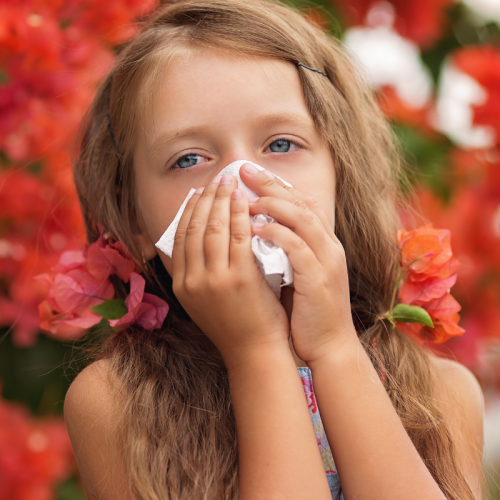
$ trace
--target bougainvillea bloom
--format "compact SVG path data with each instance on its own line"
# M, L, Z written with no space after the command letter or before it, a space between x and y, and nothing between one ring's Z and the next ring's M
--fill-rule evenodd
M71 445L62 419L52 419L36 420L29 417L28 413L23 407L6 402L0 399L0 500L53 500L55 485L66 479L73 473L75 466Z
M135 324L149 330L161 328L169 309L168 304L158 296L144 292L145 284L144 278L136 273L131 273L130 278L130 292L125 301L125 305L128 311L123 317L117 320L110 320L110 325L119 330L123 329Z
M398 322L398 327L404 332L421 341L427 339L440 343L444 342L451 337L464 334L464 330L458 326L460 305L450 294L449 290L456 282L459 263L453 256L450 243L451 235L449 230L436 229L429 225L408 232L404 230L398 231L397 239L402 255L402 265L404 272L404 280L399 290L398 297L401 303L420 307L427 311L433 322L434 328L416 323L406 323Z
M487 96L483 103L473 106L473 123L477 125L484 125L492 127L496 134L496 143L500 145L500 49L490 46L478 46L461 49L453 54L452 59L453 63L462 71L469 75L475 80L486 90Z
M145 329L156 329L161 327L169 309L168 303L156 296L145 292L145 280L135 271L139 269L135 261L121 242L116 241L101 234L100 238L82 251L69 251L62 254L58 264L53 269L53 274L41 274L35 278L48 288L48 297L39 305L40 327L62 338L77 338L84 334L88 328L98 324L104 318L109 319L109 324L119 330L136 324ZM106 303L115 297L115 288L109 279L113 274L122 281L124 288L129 282L129 293L124 301L118 300L127 310L123 317L108 316L94 308Z
M452 4L453 0L391 0L387 2L380 2L376 0L330 0L337 5L350 24L360 25L370 21L369 14L372 9L386 3L394 8L394 27L402 36L413 40L421 46L426 47L433 45L440 37L446 22L446 9Z

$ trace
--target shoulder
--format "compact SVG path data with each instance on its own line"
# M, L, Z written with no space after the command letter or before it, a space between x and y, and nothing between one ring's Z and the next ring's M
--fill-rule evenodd
M106 360L100 360L86 367L75 379L71 385L66 395L64 408L65 418L72 421L86 415L86 410L92 410L101 409L110 405L111 391L109 381L109 362Z
M463 365L455 361L443 358L433 357L438 373L438 381L437 394L442 403L446 404L457 403L465 412L469 417L477 419L482 422L484 410L484 399L482 391L478 381L471 371Z
M471 371L458 362L433 356L437 371L436 402L444 417L455 441L459 461L470 485L475 493L477 498L481 498L481 463L483 452L483 445L484 398L480 385Z
M90 499L114 500L130 498L123 461L123 457L120 453L122 446L117 424L120 418L120 406L117 402L117 394L120 393L117 380L112 377L108 360L101 360L90 365L81 372L72 383L66 395L64 407L64 417L84 486Z

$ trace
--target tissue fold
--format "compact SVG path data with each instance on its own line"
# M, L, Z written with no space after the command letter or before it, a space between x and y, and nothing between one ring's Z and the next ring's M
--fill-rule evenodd
M287 255L282 248L275 245L269 240L264 239L254 234L251 239L252 251L254 255L256 264L279 299L280 295L280 287L293 284L293 271ZM194 193L196 189L191 189L182 204L172 222L155 246L168 256L172 257L173 246L175 234L181 217L185 209L187 203ZM264 168L252 162L244 160L239 160L230 164L220 171L217 175L231 175L237 178L238 188L244 191L248 197L257 197L258 195L245 185L241 179L239 174L239 170L242 165L249 162L259 170L264 170ZM259 214L250 217L252 226L256 221L264 224L275 221L272 217L263 214ZM292 185L276 175L287 186L292 187Z

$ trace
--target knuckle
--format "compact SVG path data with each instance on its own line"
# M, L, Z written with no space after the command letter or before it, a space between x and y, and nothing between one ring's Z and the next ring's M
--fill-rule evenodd
M298 198L294 198L292 201L293 204L299 208L304 209L302 210L307 210L308 208L305 202L302 200Z
M186 232L187 235L195 234L199 232L203 224L203 219L198 216L194 216L196 217L192 217L188 225Z
M232 230L230 238L232 243L239 245L244 244L248 241L248 237L249 237L248 233L241 229L236 229L238 230Z
M223 223L218 219L210 219L207 224L206 228L205 235L209 235L220 234L222 231L224 227Z
M263 174L265 178L263 181L262 186L266 188L272 187L275 183L276 182L272 179L271 179L264 174Z
M299 237L293 239L292 244L293 248L296 250L302 251L306 249L307 247L307 245L304 240Z
M185 228L182 228L178 227L174 236L174 246L177 242L178 243L183 240L187 232Z
M316 218L316 215L309 208L305 201L296 198L293 200L293 204L302 210L301 215L302 219L309 223L315 222Z
M307 196L305 200L305 202L310 209L315 210L319 210L320 208L319 203L317 199L311 196Z
M186 295L190 295L195 293L198 289L198 281L195 277L191 276L187 275L189 276L185 276L183 284L181 293L185 292Z

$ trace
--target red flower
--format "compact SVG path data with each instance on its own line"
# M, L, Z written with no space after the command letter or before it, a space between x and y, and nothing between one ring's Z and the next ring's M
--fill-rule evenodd
M0 500L50 500L54 498L54 492L56 485L67 478L74 471L75 467L71 445L63 421L59 419L46 419L38 421L30 418L27 412L23 407L5 402L0 399Z
M496 142L500 145L500 49L490 46L480 46L461 49L453 54L452 61L459 69L466 73L479 83L487 91L487 99L481 104L473 106L474 116L473 123L477 125L484 125L492 127L496 133Z
M398 327L406 333L419 340L428 339L438 343L442 343L454 336L462 335L465 331L457 325L460 319L458 312L461 308L457 301L450 295L449 290L456 282L459 263L453 256L450 243L451 234L449 230L438 230L429 225L412 231L399 230L397 237L398 243L402 253L402 264L406 277L398 293L401 303L421 307L431 316L434 328L415 323L409 323L397 322Z
M122 318L115 320L110 320L110 325L119 330L124 329L135 323L145 329L151 330L161 328L169 309L168 305L165 301L153 294L144 293L145 281L138 273L131 273L130 278L130 293L124 301L128 311Z
M393 5L395 17L394 24L397 31L403 36L413 40L420 45L427 47L433 45L440 37L446 22L446 10L453 2L453 0L390 0L389 4ZM369 12L373 7L381 3L377 0L332 0L344 14L350 24L360 25L364 23Z

